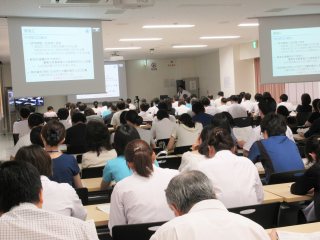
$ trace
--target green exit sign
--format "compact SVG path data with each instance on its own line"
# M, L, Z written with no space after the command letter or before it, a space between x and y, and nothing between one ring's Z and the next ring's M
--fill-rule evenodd
M258 41L253 41L252 44L252 48L256 49L257 47L258 49Z

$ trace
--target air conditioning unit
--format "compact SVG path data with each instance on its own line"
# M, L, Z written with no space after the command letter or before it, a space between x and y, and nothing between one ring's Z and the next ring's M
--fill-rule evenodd
M139 8L150 7L154 5L155 1L156 0L113 0L113 3L115 7L125 9L132 9Z

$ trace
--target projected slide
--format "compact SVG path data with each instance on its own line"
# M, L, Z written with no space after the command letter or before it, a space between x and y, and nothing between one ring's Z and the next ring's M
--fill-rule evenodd
M31 27L21 26L22 35L23 49L25 68L26 82L42 82L53 81L76 80L86 80L94 79L93 53L92 36L92 28L88 27Z
M285 29L271 30L272 52L272 59L273 77L279 77L286 76L305 75L320 74L320 27L314 27L310 28L305 28Z
M93 98L100 98L119 97L120 95L119 75L119 72L118 67L123 67L123 64L112 64L110 65L106 65L104 66L105 72L105 84L106 86L105 93L95 94L90 94L76 95L76 98L79 100Z

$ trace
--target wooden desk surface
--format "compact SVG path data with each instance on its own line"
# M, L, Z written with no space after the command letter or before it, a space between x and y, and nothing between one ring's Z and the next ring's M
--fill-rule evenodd
M269 192L265 191L264 192L264 199L263 203L268 204L266 203L282 202L283 202L283 197L279 196Z
M301 136L298 134L293 134L293 137L295 141L302 141L306 139L305 137Z
M96 191L100 191L100 186L102 179L102 177L98 177L100 178L95 178L81 179L82 183L84 187L88 188L88 191L91 192Z
M93 219L96 227L101 226L107 226L109 218L109 214L102 211L97 208L97 206L102 205L106 205L104 204L98 204L96 205L90 205L84 206L87 211L87 219L85 220L89 220Z
M281 197L283 197L283 201L286 202L293 202L300 201L311 200L313 197L310 195L295 195L291 193L290 192L290 185L291 187L292 183L282 183L284 184L279 184L269 185L263 186L264 191L272 193Z
M296 225L285 227L276 228L277 230L282 231L294 232L309 233L320 231L320 222L316 222L314 223L310 223L306 224Z

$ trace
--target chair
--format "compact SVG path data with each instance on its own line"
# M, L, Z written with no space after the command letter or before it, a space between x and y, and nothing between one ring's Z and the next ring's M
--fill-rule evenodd
M95 204L110 203L111 199L111 195L113 190L113 187L109 187L108 189L99 191L89 192L88 195L88 204L91 205Z
M169 141L169 138L165 139L158 139L156 143L157 147L162 148L162 150L166 149L166 147Z
M103 173L104 166L100 166L102 167L98 167L86 168L82 169L81 176L82 179L91 178L93 178L102 177Z
M182 154L188 151L190 151L192 146L190 144L189 146L185 146L175 147L174 150L174 154Z
M83 205L88 205L88 189L86 188L76 188L75 190L81 201Z
M270 228L277 227L278 223L278 218L280 206L280 202L275 202L277 203L262 204L249 206L233 208L228 209L230 212L242 215L243 216L248 218L262 226L262 227L266 229Z
M127 240L131 239L138 240L149 240L150 238L154 233L157 229L159 227L165 223L166 222L154 222L152 223L134 224L122 225L114 226L112 229L112 236L113 240Z
M304 169L302 170L291 171L285 172L275 173L271 174L269 180L268 185L284 183L293 182L295 182L298 177L302 175L305 171Z
M158 162L160 167L163 168L178 169L181 163L181 156L171 155L168 156L160 157L157 158L157 162Z
M234 126L237 127L241 128L245 127L252 126L253 119L250 117L242 117L240 118L235 118L233 119L234 123Z

